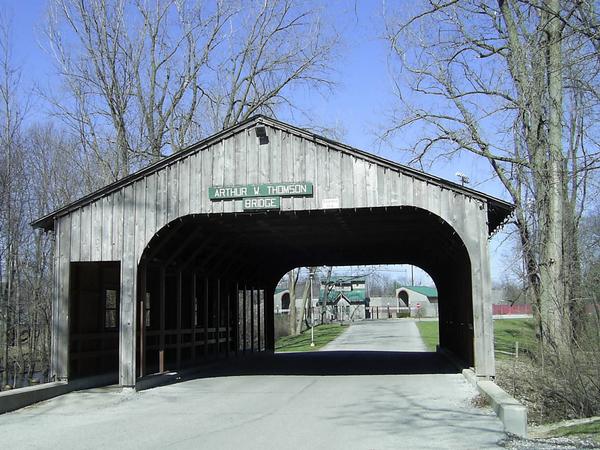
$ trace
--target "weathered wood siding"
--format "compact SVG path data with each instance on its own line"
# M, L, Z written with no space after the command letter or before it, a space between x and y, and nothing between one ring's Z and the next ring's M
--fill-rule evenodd
M268 144L260 145L252 127L233 134L208 148L189 155L92 203L82 207L58 219L56 225L57 240L56 309L54 319L57 332L53 347L55 373L60 377L66 377L68 356L68 311L69 263L79 261L121 261L121 306L120 377L122 385L133 385L135 378L135 309L137 266L146 245L155 233L174 219L190 214L243 212L241 200L209 201L208 186L301 181L313 182L315 196L299 198L282 197L281 211L321 209L324 200L338 199L340 208L362 208L407 205L425 209L439 216L454 228L465 244L471 259L473 287L476 366L480 373L494 374L491 329L491 305L484 301L490 297L490 274L487 243L487 213L485 201L453 190L428 180L331 147L327 143L267 125Z

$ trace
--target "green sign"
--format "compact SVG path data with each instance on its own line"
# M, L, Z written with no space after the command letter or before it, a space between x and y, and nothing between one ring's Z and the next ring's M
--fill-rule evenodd
M313 187L312 183L304 182L295 182L291 183L252 184L248 185L226 186L213 186L209 187L209 199L213 201L254 197L313 196Z
M246 198L243 198L243 210L259 210L276 209L280 209L281 202L280 204L281 197L250 197Z

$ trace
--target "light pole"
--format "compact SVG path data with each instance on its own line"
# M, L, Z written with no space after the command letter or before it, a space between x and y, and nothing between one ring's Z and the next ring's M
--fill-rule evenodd
M315 346L314 339L314 309L312 305L313 293L313 284L314 272L314 268L311 268L310 275L309 273L310 290L310 294L311 316L311 342L310 346L313 347Z

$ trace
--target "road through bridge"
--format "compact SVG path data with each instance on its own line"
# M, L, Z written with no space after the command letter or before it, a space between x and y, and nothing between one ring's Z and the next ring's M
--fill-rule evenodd
M474 407L470 402L477 392L453 366L434 353L416 352L415 324L405 320L354 324L331 347L344 347L345 351L266 355L258 355L258 361L223 360L200 378L136 393L122 390L116 386L71 393L0 417L2 443L5 448L34 449L52 448L71 449L108 448L112 449L193 448L220 449L312 449L496 448L504 436L502 423L491 410ZM383 339L371 339L370 349L364 349L364 339L369 336Z

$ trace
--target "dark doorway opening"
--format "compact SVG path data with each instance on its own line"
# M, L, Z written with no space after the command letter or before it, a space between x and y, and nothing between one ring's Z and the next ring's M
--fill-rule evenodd
M71 274L69 312L70 323L69 330L69 378L72 379L118 372L119 356L120 262L92 262L90 263L71 263Z

